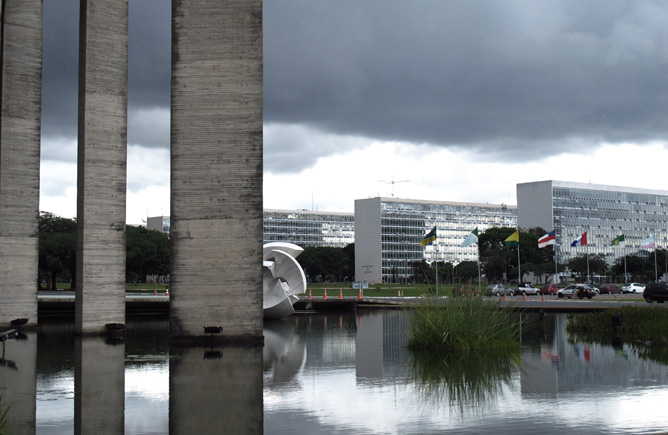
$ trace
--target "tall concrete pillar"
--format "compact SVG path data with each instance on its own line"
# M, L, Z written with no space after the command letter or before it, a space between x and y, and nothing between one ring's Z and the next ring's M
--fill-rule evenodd
M263 355L261 346L242 346L229 345L222 347L198 348L170 347L169 381L169 434L176 435L200 433L217 434L263 434Z
M0 129L0 330L15 318L29 318L30 325L37 323L38 238L39 188L42 46L42 0L4 0L0 3L1 23L0 95L1 99Z
M75 374L74 397L75 434L124 434L125 384L125 343L107 344L103 337L77 337L75 341Z
M77 334L102 334L106 323L125 323L125 248L127 136L128 4L128 0L81 0L80 13L78 177L77 222L77 265L75 319Z
M170 336L172 340L203 336L203 326L223 326L222 339L262 341L262 10L262 0L222 1L198 0L172 0L171 162L171 241Z

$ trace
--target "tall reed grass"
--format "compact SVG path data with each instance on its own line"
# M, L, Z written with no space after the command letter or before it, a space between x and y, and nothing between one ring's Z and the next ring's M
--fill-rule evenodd
M473 297L427 298L406 310L409 338L409 347L413 349L453 349L464 350L518 347L521 328L520 315L508 306L500 308L497 300L487 299L480 296Z

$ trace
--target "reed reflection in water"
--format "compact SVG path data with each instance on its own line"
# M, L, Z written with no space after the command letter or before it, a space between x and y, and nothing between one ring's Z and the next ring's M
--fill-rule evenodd
M510 385L513 374L520 366L521 358L519 349L496 349L488 350L411 351L412 381L420 395L426 400L433 402L445 402L452 406L458 407L462 412L467 406L480 407L496 398L501 391L504 385Z

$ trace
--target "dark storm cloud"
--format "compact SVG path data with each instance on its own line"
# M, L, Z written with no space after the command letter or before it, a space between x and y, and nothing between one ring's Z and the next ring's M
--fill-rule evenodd
M264 105L265 141L265 167L295 172L317 161L319 157L342 151L335 141L341 137L357 137L480 149L480 156L518 160L592 147L603 141L615 142L662 140L668 136L668 3L662 0L564 0L540 1L518 0L412 0L264 0ZM128 142L146 147L168 147L169 133L171 4L168 0L130 0ZM46 144L65 143L61 139L77 139L78 0L44 0L43 136ZM318 131L334 135L327 144ZM57 154L59 150L45 150L44 156Z
M508 159L529 159L608 142L664 140L668 132L668 3L661 1L477 1L368 1L294 0L264 2L264 123L303 124L331 133L450 146L470 147Z
M169 143L168 118L170 99L171 12L171 2L166 0L129 0L128 107L128 142L150 147L167 147ZM79 0L44 0L44 19L42 133L48 144L59 138L77 139L78 52ZM161 111L164 117L151 119L147 113L156 114ZM47 155L58 151L46 150Z

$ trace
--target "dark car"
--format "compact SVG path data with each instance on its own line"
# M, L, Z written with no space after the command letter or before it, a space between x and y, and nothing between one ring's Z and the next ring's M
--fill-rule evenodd
M621 288L616 285L612 284L606 284L599 287L599 289L601 294L620 294L621 292Z
M563 286L559 284L555 284L553 283L548 285L541 287L540 292L541 294L546 295L555 295L558 290L563 288Z
M661 282L650 282L645 288L643 292L643 296L648 304L654 302L652 301L657 301L658 303L662 303L666 300L668 300L668 284Z

